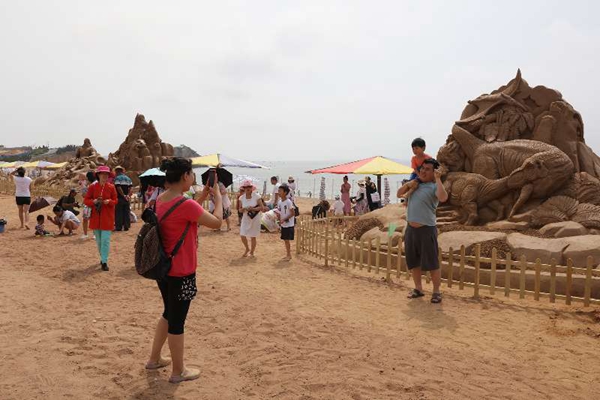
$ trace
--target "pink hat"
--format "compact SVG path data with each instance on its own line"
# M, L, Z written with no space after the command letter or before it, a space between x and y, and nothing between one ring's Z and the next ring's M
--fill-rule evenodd
M102 173L106 173L110 175L111 173L111 171L109 167L105 166L99 166L96 170L96 174Z
M242 182L241 188L252 187L253 190L257 189L256 188L252 181L253 180L247 179Z

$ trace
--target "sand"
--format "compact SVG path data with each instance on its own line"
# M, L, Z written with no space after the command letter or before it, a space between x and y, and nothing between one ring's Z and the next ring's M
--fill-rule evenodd
M199 293L191 308L186 327L186 360L203 371L200 380L174 385L168 383L169 369L149 372L144 369L155 324L162 310L160 296L154 282L138 277L133 266L133 245L139 223L130 232L113 235L109 272L100 272L94 241L81 242L78 237L34 238L32 232L15 229L16 212L13 197L0 197L0 215L10 218L9 230L0 236L0 377L0 399L12 399L352 399L596 399L600 388L600 324L594 318L596 310L497 298L471 299L469 293L446 289L443 305L431 305L428 298L410 301L405 298L408 287L404 279L389 286L378 277L325 268L307 255L282 263L283 247L276 234L261 235L255 260L241 260L242 249L236 229L228 233L201 232L200 246Z

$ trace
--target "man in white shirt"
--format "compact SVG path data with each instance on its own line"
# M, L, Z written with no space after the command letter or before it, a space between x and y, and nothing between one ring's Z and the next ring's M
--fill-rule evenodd
M270 209L274 209L277 208L277 205L279 201L279 189L280 185L278 182L278 177L274 176L272 176L270 181L273 186L273 189L272 194L270 199L267 203L267 205Z
M281 238L284 242L286 250L286 256L283 261L291 261L291 244L290 242L294 240L295 212L295 207L292 201L288 197L290 190L287 184L282 184L279 188L279 194L280 198L285 200L280 200L277 207L278 211L281 230Z

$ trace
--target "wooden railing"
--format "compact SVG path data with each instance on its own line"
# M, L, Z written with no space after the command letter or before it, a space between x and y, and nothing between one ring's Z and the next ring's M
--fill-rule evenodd
M537 301L545 299L554 304L558 299L568 305L577 302L587 306L600 304L600 270L593 269L593 257L588 256L585 268L574 267L573 262L569 257L566 265L559 265L553 258L549 264L543 264L539 258L532 262L523 256L515 261L509 252L504 258L499 258L497 249L492 249L491 257L481 257L481 245L475 245L473 255L467 255L465 246L444 252L439 248L439 259L442 272L442 281L449 287L458 286L459 290L472 288L474 297L479 297L484 291L492 296L503 293L506 298L515 293L520 299L530 297ZM391 282L393 278L410 280L411 276L407 268L402 243L392 246L383 245L380 239L370 240L351 240L344 235L343 221L352 220L356 217L332 217L313 220L306 216L302 216L297 219L296 229L297 233L296 250L297 254L306 254L323 261L325 267L338 267L378 274L385 273L386 281Z

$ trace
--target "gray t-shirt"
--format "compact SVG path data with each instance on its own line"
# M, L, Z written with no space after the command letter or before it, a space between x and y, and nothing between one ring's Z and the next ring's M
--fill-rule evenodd
M437 184L433 182L419 184L418 188L410 195L407 208L407 221L429 226L436 226L436 209L439 203L436 193Z

